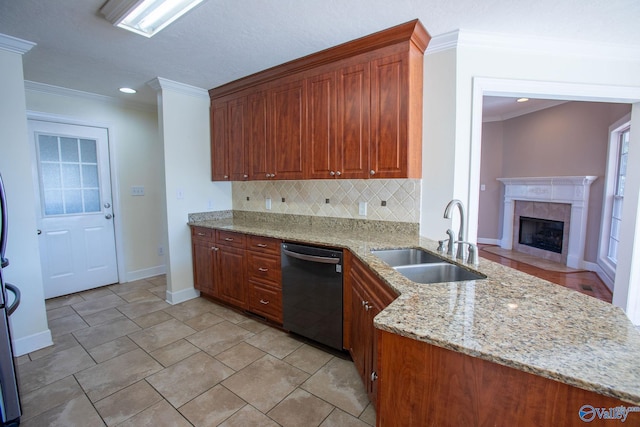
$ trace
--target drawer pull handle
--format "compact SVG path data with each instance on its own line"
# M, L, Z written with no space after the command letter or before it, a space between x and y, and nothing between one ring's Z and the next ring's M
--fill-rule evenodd
M230 242L234 240L235 239L231 238L228 237L223 240L228 241Z
M198 236L205 236L206 234L207 233L198 232L198 234L197 232Z
M261 272L267 272L268 270L268 268L260 267L257 269Z
M257 244L256 246L260 247L261 248L266 248L267 246L267 244Z
M261 298L260 303L264 305L268 305L269 303L269 301L264 301L266 300L262 299Z

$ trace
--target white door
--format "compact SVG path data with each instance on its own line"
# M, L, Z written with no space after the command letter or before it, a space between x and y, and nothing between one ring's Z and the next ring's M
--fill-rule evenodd
M107 130L103 128L74 125L34 120L29 120L29 130L30 138L35 147L38 181L39 206L38 211L40 253L43 276L45 298L60 296L118 282L117 264L110 179L108 136Z

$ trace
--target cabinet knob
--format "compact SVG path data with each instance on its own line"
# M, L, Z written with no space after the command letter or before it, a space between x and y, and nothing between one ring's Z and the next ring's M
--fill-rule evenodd
M224 179L228 179L230 177L228 175L224 175Z
M370 377L371 379L371 381L376 381L378 377L377 373L375 372L376 371L372 372Z
M214 251L218 251L219 249L220 248L213 246L215 247L211 247L211 250Z
M339 171L337 171L336 174L337 176L341 176L341 172Z
M330 176L334 176L335 174L335 172L334 171L330 171L329 175L330 173Z
M373 175L371 176L375 175L376 171L375 173L375 170L371 169L373 170L370 170L370 175Z
M245 174L243 176L245 179L249 177L247 176L249 175Z

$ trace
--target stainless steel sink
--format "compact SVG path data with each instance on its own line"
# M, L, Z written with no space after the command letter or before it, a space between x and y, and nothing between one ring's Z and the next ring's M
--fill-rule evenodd
M434 283L472 280L485 279L487 276L466 269L457 265L446 262L439 262L441 263L422 264L406 265L394 267L398 272L410 280L419 283Z
M416 248L404 248L400 249L378 250L372 250L371 253L375 255L392 267L418 264L439 263L445 262L442 258L420 249Z

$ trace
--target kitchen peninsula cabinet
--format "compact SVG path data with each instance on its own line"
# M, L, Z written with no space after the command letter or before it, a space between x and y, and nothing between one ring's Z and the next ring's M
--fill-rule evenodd
M352 255L348 272L348 288L350 288L349 339L349 352L364 383L370 400L375 403L377 398L377 378L378 374L377 353L377 339L373 322L374 317L397 297L390 289L372 274L370 270L354 257Z
M249 180L275 179L388 178L421 178L423 54L431 37L417 19L409 22L266 70L210 90L212 118L212 154L225 156L220 141L225 139L215 130L240 124L229 119L225 122L216 116L220 101L235 96L246 96L248 130L244 140L247 144ZM212 169L219 169L224 160L212 158ZM214 174L214 180L232 176L230 172ZM227 135L240 135L229 130Z

